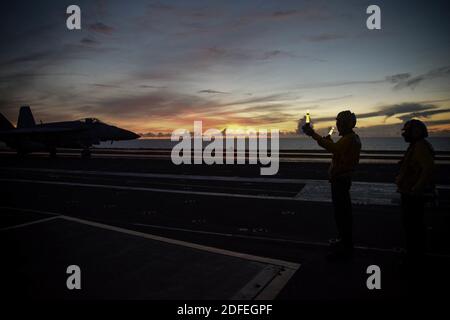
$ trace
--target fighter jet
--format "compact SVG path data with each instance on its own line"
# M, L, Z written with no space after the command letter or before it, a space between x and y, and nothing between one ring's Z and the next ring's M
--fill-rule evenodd
M9 147L17 151L19 155L37 151L44 151L49 152L52 157L56 156L56 152L57 148L82 148L81 157L91 157L90 146L98 144L103 141L108 141L131 140L139 138L139 135L127 130L106 124L95 118L86 118L82 120L36 124L33 115L29 106L22 106L20 110L17 124L17 128L0 113L0 141L2 141Z

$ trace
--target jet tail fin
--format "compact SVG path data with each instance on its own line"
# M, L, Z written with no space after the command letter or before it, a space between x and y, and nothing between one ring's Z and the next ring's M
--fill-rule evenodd
M10 130L14 129L14 125L2 114L0 112L0 130Z
M35 126L35 121L30 108L29 106L22 106L20 109L18 121L17 126L17 128L27 128Z

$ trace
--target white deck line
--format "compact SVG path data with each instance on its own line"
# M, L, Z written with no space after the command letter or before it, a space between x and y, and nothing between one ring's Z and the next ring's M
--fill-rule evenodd
M325 181L323 180L297 179L269 178L254 177L221 176L190 175L178 174L170 174L148 173L124 172L98 171L76 170L48 169L24 168L20 168L0 167L0 170L17 171L24 171L48 173L64 173L69 174L92 175L100 175L124 177L154 178L173 179L196 180L219 181L242 182L256 182L298 184L315 181Z
M32 212L44 214L51 214L55 216L28 223L14 226L16 227L44 222L56 219L62 219L96 227L140 237L167 243L178 245L209 252L231 256L248 260L281 266L297 270L300 264L282 260L257 256L248 254L241 253L193 243L145 233L109 225L97 222L87 220L64 215L60 213L30 209L9 207L0 207L0 208L26 212Z
M25 167L21 168L11 167L0 167L0 170L17 171L26 171L48 173L61 173L87 175L102 175L111 176L128 177L151 178L176 179L193 180L219 181L240 182L253 182L276 183L296 184L319 183L324 183L329 184L328 180L318 179L273 178L251 177L227 176L216 176L173 174L147 173L131 172L91 171L93 170L76 170L31 168ZM353 183L370 186L375 185L382 187L391 187L396 185L393 183L373 182L355 181ZM438 188L443 189L450 189L450 185L437 185Z
M330 245L326 242L312 241L307 241L290 239L269 237L256 236L252 236L240 234L228 233L214 232L212 231L198 230L183 228L165 226L137 223L131 223L131 225L151 228L156 229L181 232L188 233L200 234L230 238L234 238L250 240L257 240L277 242L294 244L316 246L323 247L327 247ZM53 216L52 218L60 217L61 214L53 212L31 209L11 207L4 207L0 206L0 209L12 210L16 211L25 212L30 212L49 215ZM388 249L371 247L359 246L354 247L358 249L382 252L397 252L392 249ZM43 223L47 220L51 220L50 218L47 218L42 220Z
M20 228L25 227L32 225L41 223L49 221L60 218L59 216L52 216L54 217L50 217L37 220L26 223L11 226L0 229L0 231L6 231Z
M146 227L163 230L184 232L187 233L200 234L223 237L230 238L244 239L249 240L255 240L276 242L293 244L313 246L320 247L324 247L329 248L329 242L312 241L308 241L291 239L270 237L257 236L253 236L241 234L229 233L224 233L201 230L164 226L138 223L132 223L132 225ZM360 250L367 251L371 251L383 253L399 253L397 248L388 249L390 248L384 248L361 246L355 245L354 248ZM430 255L439 256L447 258L450 258L450 255L436 254L428 254Z
M289 196L280 196L258 195L236 193L216 192L196 191L180 189L141 187L84 183L69 182L45 180L23 179L13 179L5 178L0 180L7 181L29 183L36 183L60 185L99 188L105 188L123 190L157 192L166 193L200 195L205 196L217 196L237 198L278 200L287 201L331 202L331 194L328 180L304 179L268 178L259 177L213 176L151 173L120 172L78 170L45 169L23 168L10 168L0 167L0 170L10 170L30 172L65 174L73 174L85 176L104 176L127 177L146 178L150 179L155 178L181 180L187 180L241 182L266 183L301 184L305 186L293 197ZM394 183L387 183L354 181L351 189L352 203L359 205L385 205L389 206L396 205L400 202L400 196ZM450 185L438 185L436 188L450 190Z
M0 206L0 209L10 210L17 211L28 212L41 214L53 216L57 216L60 214L52 212L48 211L32 209L25 208L21 208L5 206Z
M29 183L40 184L57 185L78 187L95 188L105 189L134 191L153 192L163 193L182 194L194 195L209 196L221 197L240 198L249 199L272 200L295 201L299 200L291 197L284 197L256 195L236 194L229 193L209 192L192 191L182 190L169 189L151 188L141 187L121 186L115 185L93 184L83 183L65 182L44 180L10 179L5 179L1 178L0 181L8 182Z
M239 234L212 232L206 231L172 227L135 223L130 223L133 225L141 226L166 230L205 234L219 236L240 238L258 240L280 242L307 245L313 245L323 247L327 247L330 245L325 242L311 241L307 241L288 239L267 237L255 236L248 236ZM52 215L56 218L63 218L73 220L83 220L63 215L59 213L25 208L7 207L0 206L0 209L5 209L26 212L32 212L41 214ZM361 246L355 246L356 249L379 252L394 253L398 253L398 249L392 249ZM450 258L450 255L431 253L426 253L430 256L446 258ZM150 234L124 229L123 229L141 234ZM50 217L45 219L40 219L44 222L43 220L52 220ZM97 224L102 224L100 223L94 222L88 221ZM155 236L160 238L169 239L163 237ZM121 229L123 228L110 226L112 227ZM173 241L179 241L178 239Z
M147 239L207 252L255 262L262 263L267 265L262 271L271 266L281 268L280 271L272 275L266 275L261 272L258 275L258 284L263 284L262 289L257 291L254 296L245 298L253 298L259 300L274 300L279 293L299 268L300 264L282 260L263 257L221 249L169 238L144 233L91 221L62 215L58 215L24 224L8 227L0 230L1 231L15 229L22 227L45 222L52 220L61 219L108 230L122 233ZM240 289L235 295L240 296L242 291L254 286L256 279L252 277L244 287ZM2 208L15 209L19 211L28 211L47 214L49 212L29 209L22 209L7 207Z
M103 189L164 193L222 197L248 199L291 201L329 202L331 201L330 189L328 185L314 183L306 184L300 192L294 197L273 196L263 195L239 194L232 193L214 192L192 191L186 190L168 189L141 187L85 183L44 180L24 179L0 178L0 181L9 182L37 184L58 185L62 186L79 187ZM395 205L395 199L400 196L393 190L385 188L380 188L377 196L373 196L369 190L360 195L356 189L355 183L352 188L352 203L366 205Z
M263 257L242 253L212 247L188 242L164 237L144 233L100 223L77 218L61 215L60 218L69 221L73 221L82 224L89 225L95 227L126 234L148 239L181 246L208 252L225 255L237 258L280 266L291 269L296 270L300 267L300 264L282 260Z
M290 279L294 274L297 270L290 269L286 269L282 271L280 271L281 275L282 276L276 276L273 280L269 282L267 286L262 290L260 292L256 297L255 300L273 300L285 286Z

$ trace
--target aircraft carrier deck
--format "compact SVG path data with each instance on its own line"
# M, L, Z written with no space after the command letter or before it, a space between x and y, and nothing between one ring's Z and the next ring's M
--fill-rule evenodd
M385 162L369 158L360 164L353 183L355 258L349 261L330 262L325 259L328 239L336 235L326 176L328 157L320 154L321 161L311 161L317 156L282 159L279 172L275 177L259 176L259 166L239 166L173 165L167 157L154 157L142 152L126 150L95 150L91 159L81 159L77 152L68 149L53 159L41 153L20 158L10 152L0 153L0 177L2 188L0 230L1 242L6 248L2 264L8 274L8 288L15 296L32 298L83 299L267 299L312 301L335 300L389 300L421 295L425 298L439 297L439 292L449 286L450 249L448 238L450 227L450 168L445 153L437 164L438 204L427 209L427 259L419 274L407 273L401 264L404 236L400 221L399 198L392 183L397 170L396 155L388 155ZM67 265L79 265L82 272L82 290L66 289ZM367 267L374 264L380 266L382 274L382 290L367 290Z

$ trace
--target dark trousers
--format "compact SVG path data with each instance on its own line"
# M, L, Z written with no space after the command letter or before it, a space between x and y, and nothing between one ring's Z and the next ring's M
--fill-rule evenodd
M337 178L331 181L332 201L333 202L334 214L338 232L338 235L345 247L353 247L352 234L352 225L353 221L352 216L352 207L350 193L351 181L351 177L340 177L342 178Z
M402 217L402 221L406 237L406 244L407 256L410 258L421 258L425 252L426 234L424 219L424 212L425 200L423 196L403 194L401 195Z

